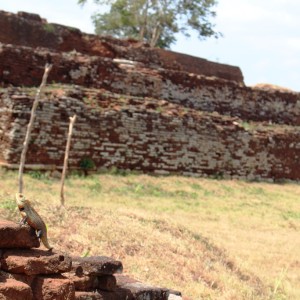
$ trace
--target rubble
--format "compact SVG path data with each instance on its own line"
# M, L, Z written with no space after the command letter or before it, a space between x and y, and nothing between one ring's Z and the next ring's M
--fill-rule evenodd
M152 300L168 300L175 296L174 291L164 288L155 287L135 280L127 275L121 274L123 267L121 262L109 257L103 256L86 257L82 258L78 257L71 257L56 250L48 251L41 249L33 248L31 241L26 244L22 236L27 234L23 227L12 222L0 219L0 240L5 247L0 246L0 300L72 300L77 299L126 300L139 300L143 299ZM9 238L5 233L9 230L15 234L13 239ZM25 248L19 247L23 244ZM180 293L176 295L181 298Z

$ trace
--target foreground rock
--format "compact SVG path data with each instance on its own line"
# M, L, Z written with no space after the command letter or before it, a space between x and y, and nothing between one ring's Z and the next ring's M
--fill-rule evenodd
M28 226L22 226L22 228L19 224L9 221L0 219L0 237L1 235L0 244L0 248L26 248L39 247L40 243L35 233L34 229Z
M122 262L106 256L95 256L83 258L79 257L72 258L66 254L56 250L52 251L48 251L39 249L28 249L39 243L33 231L27 226L22 228L17 224L0 219L0 300L72 300L76 299L85 300L156 300L171 300L174 295L172 291L164 288L154 287L137 281L127 276L120 274L123 269ZM181 300L180 294L176 299ZM12 242L10 232L14 239ZM20 248L22 244L24 248Z
M158 300L162 299L167 300L169 296L170 293L168 289L160 288L149 285L138 281L133 279L128 276L122 275L118 275L117 277L116 275L117 282L117 286L121 289L127 291L129 291L129 299L147 299Z
M12 279L6 278L0 275L0 300L29 300L33 299L33 294L31 288L26 284L22 282Z
M94 289L106 291L115 291L117 287L116 279L115 276L111 275L104 275L100 276L90 275L85 275L77 276L76 274L68 273L64 274L64 275L74 282L75 288L78 291L86 291Z
M74 283L70 280L60 275L56 275L50 277L40 276L36 278L32 287L33 293L35 299L60 300L73 300L75 296L75 290Z
M123 269L122 263L121 262L105 256L92 256L90 257L83 258L79 257L73 257L72 262L72 270L78 275L83 275L81 274L90 275L108 275L116 273L121 273Z
M13 249L11 250L7 250L3 252L1 260L1 268L6 271L13 273L19 273L28 275L47 274L52 274L61 273L65 272L70 271L72 262L70 257L64 253L56 252L44 251L46 250L32 249L25 250L21 249Z

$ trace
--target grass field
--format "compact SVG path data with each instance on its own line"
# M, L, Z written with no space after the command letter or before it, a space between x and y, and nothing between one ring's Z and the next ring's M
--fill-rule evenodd
M37 172L24 175L24 192L47 222L50 241L55 248L77 255L107 255L122 260L125 272L142 281L157 285L180 290L187 299L300 299L300 185L294 183L276 184L178 177L158 177L128 174L124 176L116 174L100 174L87 177L72 176L66 180L66 211L59 209L59 181ZM17 173L1 170L0 175L0 215L5 218L17 221L19 217L14 201L14 195L17 190Z

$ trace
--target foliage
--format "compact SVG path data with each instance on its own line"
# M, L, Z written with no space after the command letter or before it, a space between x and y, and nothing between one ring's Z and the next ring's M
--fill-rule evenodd
M10 199L6 199L4 200L0 199L1 200L0 203L0 208L1 208L11 211L15 210L16 206L16 205L14 201Z
M49 33L54 33L55 32L55 28L54 24L49 23L45 23L47 24L44 24L44 30L48 32Z
M39 179L45 178L43 173L41 171L37 171L33 170L34 171L29 171L28 173L32 178Z
M148 42L151 47L157 46L163 48L169 48L176 41L175 34L181 33L188 37L190 36L189 29L193 30L197 32L200 39L212 36L218 38L221 34L213 30L215 25L211 23L211 18L215 17L216 13L212 9L216 4L217 0L198 0L194 1L188 0L94 0L94 2L100 6L106 5L110 5L110 11L107 13L94 13L93 18L96 33L100 35L111 35L119 38L128 37ZM78 0L78 4L85 4L88 0Z
M88 175L88 171L93 169L95 168L95 164L93 160L92 159L88 157L83 157L85 158L82 158L79 164L80 167L83 171L85 175Z

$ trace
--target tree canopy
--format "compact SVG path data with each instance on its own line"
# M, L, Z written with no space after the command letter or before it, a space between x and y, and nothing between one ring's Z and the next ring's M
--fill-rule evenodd
M101 35L110 35L120 38L128 37L147 42L153 47L169 48L176 40L176 33L182 33L189 38L191 30L197 31L199 39L204 39L208 37L213 37L218 38L221 33L214 31L214 25L210 20L216 16L213 7L217 4L217 0L93 0L98 6L109 5L110 11L105 13L95 12L92 18L95 25L95 33ZM84 5L88 0L78 0L79 4Z

